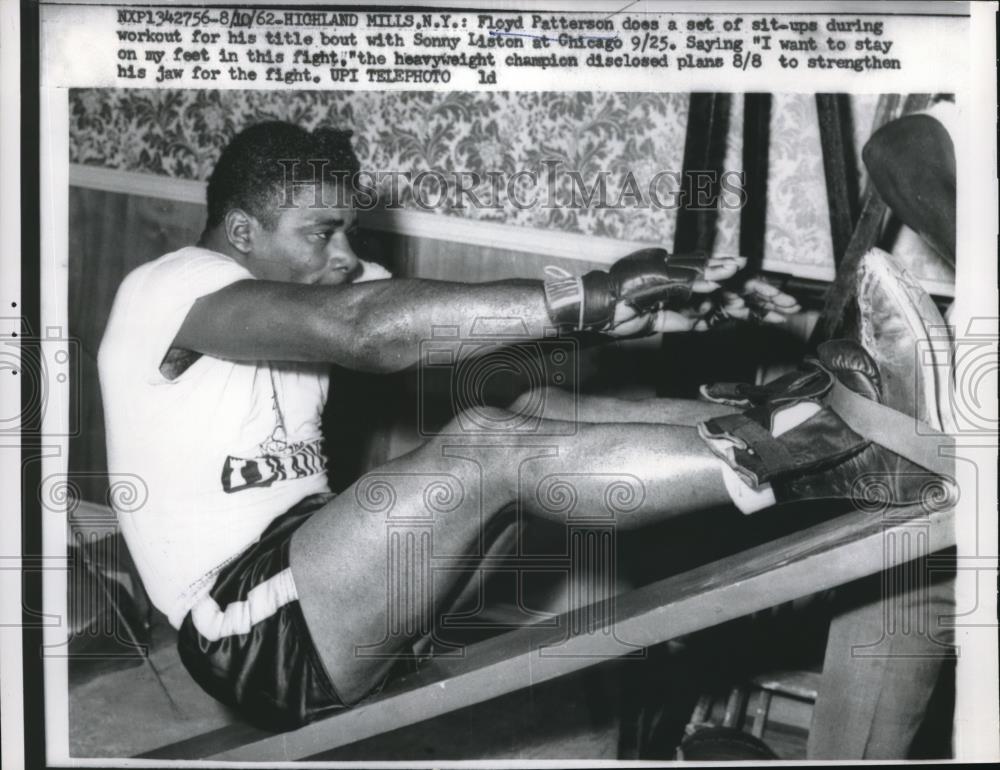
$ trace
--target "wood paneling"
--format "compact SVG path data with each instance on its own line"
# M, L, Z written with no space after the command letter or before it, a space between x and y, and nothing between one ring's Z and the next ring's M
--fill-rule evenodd
M68 311L69 333L78 340L76 370L79 374L79 387L73 389L71 396L79 401L80 432L69 441L69 470L85 499L106 502L106 457L103 416L97 371L97 352L118 286L125 275L135 267L196 239L204 222L203 206L71 187L69 212Z

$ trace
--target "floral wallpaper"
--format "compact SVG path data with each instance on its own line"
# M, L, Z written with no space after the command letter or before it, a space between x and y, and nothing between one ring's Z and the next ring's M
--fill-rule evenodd
M621 197L619 206L572 205L581 191L568 172L578 172L588 189L604 175L609 203L616 203L630 173L644 192L658 171L682 169L688 94L592 92L362 92L146 90L82 89L70 91L70 162L193 180L206 180L223 146L243 127L266 120L288 120L310 129L322 126L354 129L354 147L365 170L501 172L506 180L524 168L545 179L545 163L559 163L554 190L542 196L558 205L517 206L503 195L490 207L456 206L456 192L450 188L433 210L436 214L632 240L672 243L677 212L653 205L636 205L636 198ZM775 94L772 107L767 246L769 258L816 267L833 265L815 102L811 94ZM726 168L737 171L741 168L742 98L732 99ZM853 96L857 154L869 132L877 96ZM734 253L738 245L739 215L735 210L720 213L716 251ZM408 208L438 196L417 197L404 180L399 185L399 202Z

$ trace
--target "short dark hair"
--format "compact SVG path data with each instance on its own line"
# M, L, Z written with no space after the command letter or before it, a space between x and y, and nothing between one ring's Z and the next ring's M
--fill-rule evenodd
M289 161L305 164L310 161L328 161L323 170L324 178L329 181L349 179L359 170L360 165L351 145L352 131L327 128L318 128L312 132L288 122L272 121L251 126L237 134L223 150L208 181L207 196L207 229L219 225L231 209L239 208L258 219L265 227L272 228L277 224L278 205L285 197L284 187ZM309 179L319 167L316 163L294 168L295 179Z

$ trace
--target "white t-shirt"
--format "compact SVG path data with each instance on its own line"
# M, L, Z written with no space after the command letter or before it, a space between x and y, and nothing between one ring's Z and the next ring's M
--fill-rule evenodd
M258 538L269 523L307 495L328 490L320 422L328 388L328 365L275 362L236 362L203 355L172 381L160 373L160 365L195 300L235 282L253 278L249 271L221 253L190 246L138 267L127 276L118 290L101 346L98 360L105 415L109 473L112 486L119 479L147 486L134 501L113 499L121 529L152 601L177 628L190 608L209 591L220 568Z

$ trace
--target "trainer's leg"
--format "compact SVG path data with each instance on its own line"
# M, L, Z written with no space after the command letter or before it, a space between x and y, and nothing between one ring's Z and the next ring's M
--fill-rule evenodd
M535 434L510 433L502 436L450 435L436 437L412 452L371 471L310 518L292 537L290 559L302 609L316 646L341 696L350 703L365 694L392 664L391 658L364 656L358 650L385 641L390 619L396 632L389 635L397 651L418 634L436 610L447 606L458 580L446 571L417 575L416 585L390 583L389 541L407 526L430 524L430 540L407 534L414 560L433 542L434 556L483 554L482 532L502 508L519 500L525 512L562 522L572 513L562 505L553 505L550 481L561 480L574 488L575 511L608 511L609 500L621 502L619 525L628 528L730 502L722 480L721 462L708 450L693 428L668 425L581 424L573 436L559 436L543 424ZM495 409L494 425L514 416ZM391 598L394 617L386 617Z
M944 570L930 571L925 560L894 568L891 581L879 574L840 588L841 600L830 626L820 686L808 738L807 758L811 760L899 760L908 758L943 669L951 660L954 631L946 626L946 619L954 615L954 574ZM913 578L920 571L925 571L922 579ZM886 593L887 584L893 591Z

